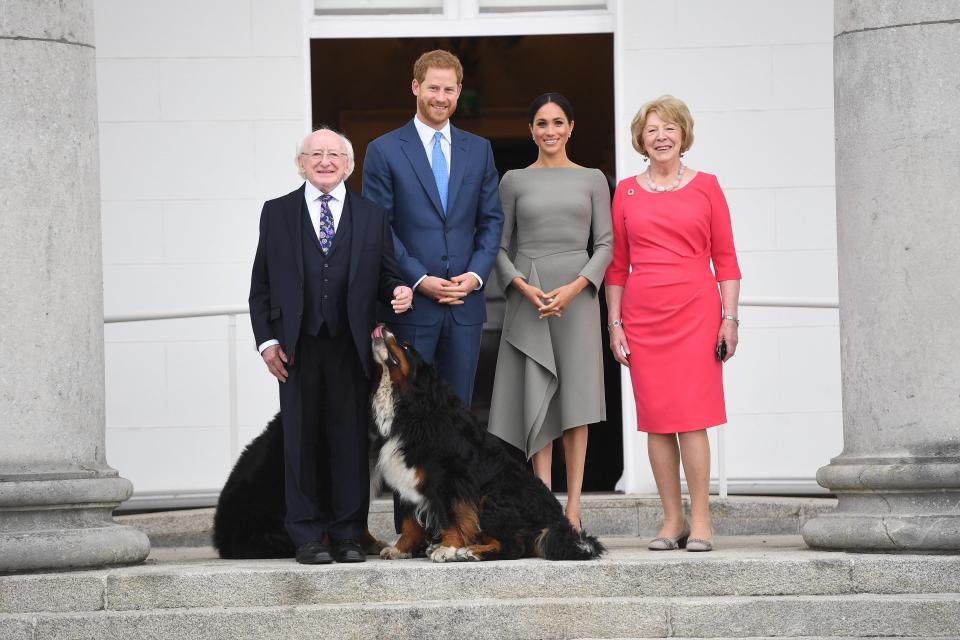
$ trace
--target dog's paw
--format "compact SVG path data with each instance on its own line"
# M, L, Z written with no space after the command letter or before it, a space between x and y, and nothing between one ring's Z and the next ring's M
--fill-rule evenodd
M458 561L457 554L459 548L440 545L437 545L433 551L429 553L429 558L434 562L441 563Z
M430 557L435 550L441 546L440 542L435 542L427 546L425 550L425 556Z
M467 562L476 561L480 561L480 557L475 554L469 547L464 547L456 549L456 557L457 561L463 561Z
M391 545L383 548L380 552L380 557L386 560L407 559L412 557L410 553L400 552L396 546Z

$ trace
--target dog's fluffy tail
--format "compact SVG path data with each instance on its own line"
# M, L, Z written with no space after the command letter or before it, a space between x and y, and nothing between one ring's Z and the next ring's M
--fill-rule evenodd
M590 560L598 558L606 552L605 546L594 536L589 535L583 532L577 533L565 518L544 529L536 541L536 551L538 556L550 560Z

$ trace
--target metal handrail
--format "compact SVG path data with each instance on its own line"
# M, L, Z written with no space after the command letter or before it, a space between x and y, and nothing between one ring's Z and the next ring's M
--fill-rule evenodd
M249 307L245 305L237 305L233 306L205 307L183 310L174 310L162 312L148 312L117 314L104 314L104 324L116 323L160 320L179 319L188 319L192 318L231 315L241 315L249 313Z
M229 315L244 315L250 312L247 305L236 305L234 306L206 307L182 310L174 310L162 312L148 312L117 314L108 314L104 316L104 322L108 324L114 323L192 318ZM739 301L739 306L748 307L810 308L838 308L838 300L834 298L801 298L779 297L742 297Z

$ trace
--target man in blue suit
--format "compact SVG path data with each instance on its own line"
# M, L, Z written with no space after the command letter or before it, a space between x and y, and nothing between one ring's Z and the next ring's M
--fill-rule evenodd
M417 115L405 125L378 138L367 146L363 169L363 196L388 209L394 235L394 248L402 276L414 289L414 308L402 315L390 311L387 321L400 338L409 342L429 362L434 362L440 374L470 407L485 315L485 305L482 289L498 253L503 221L498 189L498 175L489 141L452 126L448 120L456 108L464 74L459 60L448 51L437 50L424 53L415 63L412 91L417 101Z

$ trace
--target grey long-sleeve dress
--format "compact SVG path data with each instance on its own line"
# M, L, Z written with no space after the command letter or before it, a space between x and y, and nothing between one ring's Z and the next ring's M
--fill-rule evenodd
M506 294L506 312L498 355L488 429L493 434L524 451L528 458L569 428L605 420L600 311L597 293L612 255L612 230L608 181L600 170L585 168L538 168L507 171L499 187L505 218L502 239L495 270ZM557 318L539 319L537 309L510 284L517 275L546 292L575 280L580 274L591 282ZM512 261L507 252L515 232L517 251ZM586 251L592 231L593 253Z

